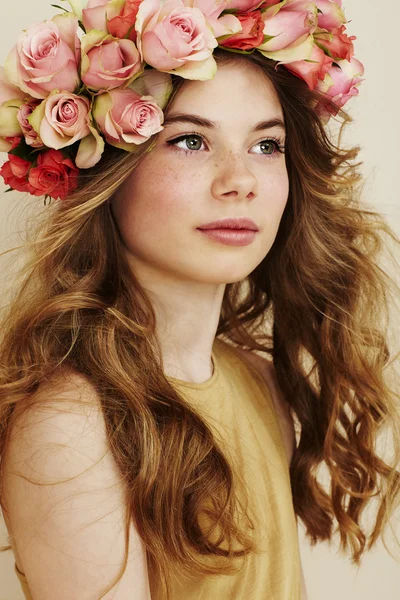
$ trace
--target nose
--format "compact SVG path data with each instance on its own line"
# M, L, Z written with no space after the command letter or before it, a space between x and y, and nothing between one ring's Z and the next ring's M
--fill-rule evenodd
M231 151L224 156L219 157L214 178L212 182L211 191L214 198L219 199L252 199L258 194L258 182L256 177L246 163L246 159L242 153Z

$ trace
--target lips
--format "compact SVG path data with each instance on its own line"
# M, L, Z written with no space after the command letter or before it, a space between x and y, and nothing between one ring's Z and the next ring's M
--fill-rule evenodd
M250 219L246 217L232 217L218 220L198 227L198 229L205 230L215 229L224 230L237 230L258 231L257 225Z
M224 228L226 229L217 228L215 229L204 229L206 230L199 229L203 236L207 236L211 240L225 245L236 246L246 246L252 243L255 239L257 235L257 232L249 229L234 229Z

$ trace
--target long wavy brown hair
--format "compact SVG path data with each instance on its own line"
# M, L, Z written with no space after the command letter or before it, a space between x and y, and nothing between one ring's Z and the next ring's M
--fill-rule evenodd
M226 285L217 334L231 344L271 355L282 392L290 405L297 428L297 444L290 467L294 508L313 544L333 538L335 524L344 551L349 545L355 565L383 534L400 498L400 441L397 385L389 382L390 292L397 286L380 264L385 236L399 247L400 241L381 215L360 205L362 182L358 147L345 148L334 141L314 109L320 97L299 78L257 53L245 56L218 49L214 53L218 63L252 61L273 82L282 106L287 130L286 157L290 188L289 197L273 246L258 267L243 281ZM0 458L3 466L14 412L22 413L42 384L65 366L88 377L99 392L110 447L126 487L126 553L121 578L128 558L129 525L133 521L145 545L149 563L159 574L165 598L170 598L170 564L177 564L182 571L201 574L232 572L232 564L210 566L209 556L246 556L258 549L236 521L239 501L234 471L201 415L180 396L164 375L153 307L149 297L133 275L122 250L122 243L107 202L155 143L155 137L130 154L111 148L71 196L44 208L42 217L30 229L26 244L29 254L19 278L16 291L2 318L0 354ZM394 456L390 465L377 451L378 434L384 429L393 432ZM373 528L368 532L361 522L362 513L373 498L379 501ZM318 467L326 467L331 485L328 493L319 480ZM211 539L213 525L219 525L227 551ZM207 532L198 525L205 505L211 526ZM184 80L174 76L172 101ZM346 112L339 111L342 128L352 119ZM242 550L232 550L238 541Z

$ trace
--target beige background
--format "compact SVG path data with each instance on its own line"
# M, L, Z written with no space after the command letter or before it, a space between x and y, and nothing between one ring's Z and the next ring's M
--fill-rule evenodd
M347 142L361 145L366 181L363 199L384 214L400 236L400 206L397 179L400 167L399 86L398 63L399 58L398 29L400 18L400 9L397 0L387 0L383 3L367 3L363 0L344 0L346 16L353 21L348 26L348 33L357 35L356 55L366 66L365 80L359 97L350 103L350 112L355 120L346 137ZM320 545L311 550L300 528L300 542L306 581L310 600L400 600L400 562L395 562L381 545L373 552L367 555L358 571L351 566L348 559L337 555L337 540L332 546ZM2 0L2 34L0 38L0 64L4 63L7 54L22 29L50 17L57 11L50 6L50 0L17 0L13 2ZM23 229L23 216L27 202L31 210L36 210L41 200L35 199L21 202L21 195L9 193L0 197L0 250L4 250L19 242L18 232ZM13 572L13 555L9 552L0 554L0 600L22 600L23 596ZM2 291L13 267L13 260L6 271L2 260L0 272ZM4 524L0 516L0 544L6 544ZM399 535L398 517L392 522ZM6 188L1 181L0 195ZM7 155L1 154L0 164Z

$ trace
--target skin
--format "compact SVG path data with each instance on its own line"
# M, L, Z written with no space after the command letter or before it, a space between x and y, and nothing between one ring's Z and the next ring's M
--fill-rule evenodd
M280 102L269 79L257 66L246 63L242 65L228 64L220 67L212 81L186 81L169 108L167 118L178 113L194 114L216 122L219 129L211 129L189 123L165 123L156 145L119 189L112 201L112 210L133 272L153 300L157 318L157 333L161 346L165 374L186 381L201 383L210 378L213 371L211 355L226 284L243 280L254 270L268 253L275 239L288 196L289 184L284 154L279 152L273 142L259 143L275 137L284 145L285 133L279 126L255 132L251 131L258 122L274 118L284 119ZM228 246L209 238L195 228L220 218L246 216L254 220L259 229L254 241L246 246ZM199 136L179 141L173 146L166 143L183 135L195 134Z

